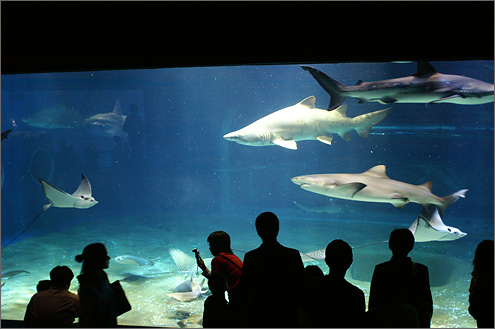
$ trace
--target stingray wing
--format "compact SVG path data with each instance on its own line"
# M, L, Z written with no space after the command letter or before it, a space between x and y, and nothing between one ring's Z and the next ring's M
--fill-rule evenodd
M79 199L58 188L50 184L42 179L39 179L43 187L46 197L54 207L73 207L78 200Z
M84 174L81 174L81 182L78 188L72 195L78 197L83 196L87 197L91 197L92 193L91 185L89 181Z

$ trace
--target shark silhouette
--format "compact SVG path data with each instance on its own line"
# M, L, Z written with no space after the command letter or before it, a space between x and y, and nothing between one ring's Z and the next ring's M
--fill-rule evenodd
M439 73L427 61L420 61L417 65L417 71L414 75L406 77L370 82L359 81L356 86L346 86L328 76L324 73L312 67L306 66L300 66L310 73L331 97L330 104L328 110L332 110L340 106L347 97L353 97L358 99L360 103L371 102L379 102L383 104L400 103L451 103L467 105L473 105L494 102L494 85L486 82L464 76L443 74Z
M347 141L351 139L350 134L354 129L361 137L366 138L371 128L383 120L392 108L390 108L365 114L352 118L346 117L347 106L342 106L330 112L315 108L315 96L310 96L295 105L279 110L264 117L239 130L224 135L223 138L245 145L256 146L276 145L290 149L297 149L296 141L307 140L317 140L330 145L333 139L332 134L335 133Z
M410 202L418 203L424 207L429 204L433 204L439 206L442 213L446 208L460 197L465 197L465 193L469 190L465 189L444 197L439 197L431 193L432 182L430 181L420 185L414 185L390 179L386 174L386 167L383 165L377 165L362 173L356 174L322 174L299 176L291 179L294 183L298 185L303 189L316 193L332 197L357 201L390 203L400 209Z

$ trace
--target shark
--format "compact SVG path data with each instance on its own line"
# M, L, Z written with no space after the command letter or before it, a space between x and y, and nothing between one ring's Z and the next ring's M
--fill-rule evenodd
M483 81L468 77L438 73L428 61L419 61L417 65L417 72L411 76L370 82L359 81L355 86L345 86L317 69L309 66L300 66L303 70L308 71L331 97L328 110L334 110L343 103L346 98L351 97L359 99L359 103L372 102L379 102L383 104L400 103L426 103L430 104L449 103L468 105L474 105L494 102L494 85Z
M122 129L127 116L123 115L121 108L120 103L117 99L113 111L108 113L102 113L94 115L89 117L84 120L83 126L90 128L90 131L96 135L104 137L111 137L118 136L124 138L128 135Z
M351 138L350 134L354 130L362 137L366 138L371 128L383 120L391 110L390 108L360 115L353 118L346 117L347 106L343 105L330 112L315 107L316 97L310 96L300 102L292 106L281 109L262 118L239 130L224 135L223 138L245 145L258 146L277 145L288 149L297 150L297 141L308 140L316 140L331 145L333 139L332 134L337 134L342 138L348 142Z
M65 208L73 208L84 209L92 207L98 203L92 196L92 191L91 186L89 181L84 174L81 174L81 182L79 186L76 191L72 194L68 194L68 193L54 186L42 179L40 181L43 187L46 198L51 202L42 207L44 211L45 211L52 206L56 207Z
M171 301L174 299L178 300L182 302L187 302L192 301L198 298L202 294L207 292L207 290L201 290L205 281L204 277L200 284L193 281L193 277L191 274L191 279L183 282L176 287L173 291L174 292L166 295L172 297Z
M82 118L79 112L73 108L71 108L65 104L60 104L56 106L43 109L33 114L26 118L22 119L24 123L32 127L44 129L56 129L63 128L65 129L76 128L80 126L82 122Z
M451 204L461 197L464 198L468 189L463 189L444 197L438 197L431 192L432 182L430 181L420 185L414 185L391 179L386 175L386 165L377 165L362 173L354 174L345 173L343 174L321 174L298 176L291 179L292 182L298 185L303 189L312 192L332 197L357 201L386 203L390 203L398 208L402 208L410 202L418 203L424 207L429 204L438 205L442 213Z
M421 212L417 218L408 229L413 233L416 242L443 241L451 241L459 239L467 235L467 234L454 227L448 226L444 224L440 215L438 209L435 205L427 205Z

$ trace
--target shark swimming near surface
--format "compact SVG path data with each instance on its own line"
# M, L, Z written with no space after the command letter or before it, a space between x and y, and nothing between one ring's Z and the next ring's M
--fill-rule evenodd
M120 103L117 99L113 111L108 113L103 113L94 115L84 120L83 126L84 126L90 129L90 131L96 135L104 137L110 137L119 136L124 139L127 135L122 129L127 116L123 115L121 108Z
M424 207L429 204L438 205L442 213L446 208L460 197L465 197L465 193L469 190L465 189L444 197L439 197L431 193L432 182L430 181L420 185L414 185L390 179L386 174L386 169L385 165L377 165L362 173L356 174L322 174L298 176L291 179L292 182L298 185L303 189L316 193L332 197L358 201L371 202L390 203L400 209L410 202L418 203Z
M295 105L279 110L264 117L239 130L224 135L223 138L245 145L258 146L277 145L285 148L297 150L297 141L308 140L317 140L330 145L333 139L332 134L337 134L342 138L348 142L351 138L350 134L354 130L362 137L366 138L371 128L383 120L391 110L390 108L369 113L350 118L346 116L347 106L341 106L330 112L328 111L315 108L315 96L310 96Z
M494 85L472 78L456 75L441 74L436 71L430 63L421 60L417 65L417 72L411 76L371 82L364 82L360 80L355 86L345 86L317 69L307 66L301 66L304 70L309 72L331 97L330 104L328 110L333 110L342 104L347 97L357 98L359 103L372 102L379 102L383 104L400 103L427 103L431 104L444 103L450 103L466 105L473 105L494 102Z
M46 198L51 202L45 205L42 210L46 211L51 206L63 208L75 208L84 209L92 207L98 203L92 196L92 192L90 183L84 174L82 174L80 186L77 189L72 195L50 184L42 179L40 181L43 187L45 194Z

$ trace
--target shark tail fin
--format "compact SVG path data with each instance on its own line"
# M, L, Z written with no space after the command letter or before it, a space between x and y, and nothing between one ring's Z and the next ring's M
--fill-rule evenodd
M356 127L354 128L359 135L364 138L368 138L369 131L371 128L383 120L388 114L391 111L392 107L386 109L373 112L364 114L356 117L352 119L352 120Z
M312 67L302 65L301 68L304 70L309 72L316 80L321 86L331 97L329 106L328 111L333 110L341 105L347 97L343 93L343 91L346 87L339 82L328 76L324 73Z
M460 197L465 198L465 194L467 193L468 189L462 189L452 194L442 198L443 200L442 204L439 206L441 214L442 216L444 211L449 205L450 205L457 201Z

